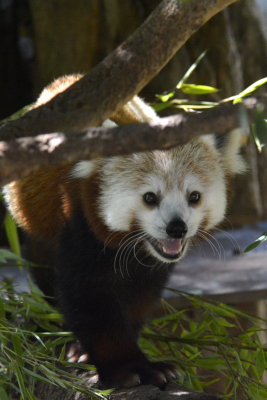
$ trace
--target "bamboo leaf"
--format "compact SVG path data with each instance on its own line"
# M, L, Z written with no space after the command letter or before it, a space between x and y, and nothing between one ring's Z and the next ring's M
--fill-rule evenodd
M255 121L252 125L252 131L255 143L259 152L261 152L262 149L267 142L267 121L264 117L264 113L261 111L257 111L255 115Z
M180 90L184 93L189 94L201 95L205 94L209 94L218 92L218 89L210 86L205 85L189 84L183 84L180 86Z
M9 400L9 397L4 387L5 386L0 384L0 399L3 400Z
M260 87L267 83L267 77L265 77L255 82L242 91L238 94L224 99L221 101L224 102L233 101L233 104L237 104L237 103L241 102L243 97L247 96L252 93Z
M160 99L163 103L168 102L173 96L174 98L175 92L173 91L165 94L160 95L156 95L156 97Z
M256 248L265 241L267 240L267 232L264 232L260 237L248 246L247 246L243 252L245 253L253 250Z
M256 368L258 375L258 379L261 379L266 368L267 368L267 364L265 358L265 356L264 352L262 348L258 348L256 352Z
M21 257L21 251L20 246L17 229L16 225L13 219L9 213L7 213L4 220L4 225L9 244L13 253L19 257Z
M178 83L176 87L178 89L180 89L182 85L186 84L185 83L192 74L202 60L205 56L207 52L208 51L205 51L200 54L200 55L196 60L190 67L184 75L183 77Z

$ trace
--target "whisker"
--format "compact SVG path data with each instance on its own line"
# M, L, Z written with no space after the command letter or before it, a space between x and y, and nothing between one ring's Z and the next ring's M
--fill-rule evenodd
M113 237L117 236L121 234L121 232L111 232L106 239L104 243L104 251L106 248L113 238ZM133 233L138 231L139 230L135 230L130 232L126 235L120 240L119 245L120 245L123 240L127 238L127 237Z
M128 277L130 277L128 268L127 267L128 258L130 255L133 245L136 241L136 236L137 236L136 234L134 238L130 238L127 240L127 244L126 242L122 245L121 250L122 248L119 260L119 266L122 277L124 276L123 274L123 270L126 270Z
M233 246L233 250L236 252L241 253L241 249L239 244L236 238L231 235L228 231L219 228L215 228L215 230L225 235L229 240L232 244Z
M219 258L219 260L225 259L225 252L224 248L220 242L212 235L208 232L204 230L200 229L199 230L199 236L203 238L210 246L213 251L214 256L215 255L217 254ZM215 244L213 242L214 240ZM222 256L223 254L223 258Z
M105 251L112 239L120 234L120 232L111 232L107 237L104 243L103 250L101 251L105 252Z
M155 267L155 266L157 262L157 260L155 260L155 263L151 265L147 264L144 264L140 258L138 258L137 253L138 255L138 251L136 251L136 247L137 243L134 245L133 252L134 250L134 255L136 259L139 263L141 265L145 267L147 267L151 268ZM147 234L144 234L144 238L146 235Z
M132 250L135 258L135 249L137 245L146 235L147 234L143 233L139 235L140 236L136 239L135 237L133 241L128 244L128 249L125 253L125 258L124 256L125 262L125 267L129 277L130 277L130 274L128 268L128 261ZM137 260L139 263L138 259Z
M209 232L208 234L213 241L214 239L215 245L216 243L219 249L220 249L220 253L223 257L221 258L224 262L226 258L226 253L225 249L223 245L215 236L210 234Z
M138 262L139 262L138 258L136 256L136 247L141 240L147 235L143 234L135 241L135 242L131 248L132 249L128 250L128 254L126 259L125 261L125 265L127 272L128 270L128 264L129 266L128 262L131 252L132 251L133 251L133 255ZM130 278L130 275L128 271L128 275Z
M119 270L122 277L123 278L124 278L123 269L123 265L122 261L124 260L125 256L125 250L127 255L127 248L131 246L131 243L135 243L137 238L142 234L142 231L138 230L134 230L135 233L131 232L126 235L125 236L120 242L121 243L116 253L113 264L115 274L116 273L118 272L116 266L118 261Z

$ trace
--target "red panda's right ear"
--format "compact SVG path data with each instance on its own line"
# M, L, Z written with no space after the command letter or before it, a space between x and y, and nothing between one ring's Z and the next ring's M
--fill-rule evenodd
M75 179L85 179L91 177L96 170L97 166L100 162L100 159L96 159L94 160L82 160L76 163L71 170L69 174L70 178ZM117 126L117 124L113 121L111 119L107 119L102 123L102 127L108 128L112 128Z

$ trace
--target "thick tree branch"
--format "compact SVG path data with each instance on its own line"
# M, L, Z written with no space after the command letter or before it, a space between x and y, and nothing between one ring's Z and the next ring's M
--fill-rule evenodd
M77 132L92 126L96 126L129 100L145 86L166 64L188 39L195 32L213 16L223 9L238 0L163 0L145 22L141 25L139 29L102 62L65 92L59 95L47 104L29 112L19 119L8 123L0 129L0 140L5 140L9 137L32 136L37 134L60 131L69 132Z
M127 389L115 390L110 396L110 400L187 400L220 400L220 398L216 396L198 392L194 392L170 382L164 389L159 389L158 387L150 385L143 385ZM47 398L54 400L62 399L69 400L87 400L89 396L62 388L50 385L46 383L38 383L36 389L36 394L40 399ZM79 376L85 382L87 387L94 387L95 377L90 375L90 373L85 373L81 375L76 371L73 371L73 375Z
M217 133L225 133L243 124L245 118L252 119L255 112L259 107L267 111L267 96L259 99L251 98L244 100L242 104L236 105L227 104L198 113L181 114L174 116L163 118L158 122L153 124L146 123L125 125L114 128L93 128L74 134L54 133L10 140L5 142L0 142L0 167L1 173L0 184L4 184L9 181L21 178L30 173L38 167L52 165L86 159L127 154L133 152L169 148L179 144L184 144L193 138L204 134Z

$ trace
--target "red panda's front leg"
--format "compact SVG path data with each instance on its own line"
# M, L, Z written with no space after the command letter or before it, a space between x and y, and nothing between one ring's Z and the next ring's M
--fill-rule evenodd
M172 366L161 363L150 363L137 345L138 333L146 314L143 310L148 309L155 299L156 294L151 289L144 281L151 282L151 274L146 278L138 275L143 274L143 269L136 268L135 274L139 271L137 276L133 275L131 279L125 279L114 271L113 262L115 254L113 250L107 250L103 254L103 245L96 241L82 217L77 218L66 228L62 238L61 247L57 269L60 303L68 325L81 344L84 351L90 354L90 361L96 366L101 380L105 385L129 387L144 383L149 383L161 386L175 377L175 371Z
M173 367L160 363L154 363L149 362L139 348L136 342L139 328L141 324L136 321L132 324L127 315L125 315L120 303L116 299L116 295L110 292L108 286L110 282L106 281L107 287L105 288L105 279L100 283L96 279L92 279L92 284L89 283L87 279L81 276L81 282L75 275L69 285L61 285L61 302L64 314L68 325L80 342L84 351L89 353L91 362L96 366L101 380L105 385L130 387L143 383L149 383L162 386L175 377ZM74 268L74 273L78 274L77 265Z

